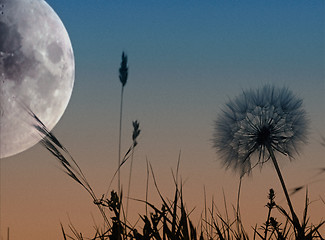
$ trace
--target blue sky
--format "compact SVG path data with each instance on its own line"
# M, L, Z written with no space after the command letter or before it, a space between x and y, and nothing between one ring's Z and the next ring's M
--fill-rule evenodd
M129 96L134 98L131 102L137 105L131 107L140 111L139 106L144 105L155 109L158 105L163 109L167 107L166 99L172 100L177 112L188 105L194 111L200 111L202 104L210 111L215 111L216 102L220 103L224 97L238 93L241 89L268 82L286 85L299 94L310 94L319 97L312 102L323 101L322 95L323 89L315 86L324 86L324 32L323 1L283 1L166 1L161 2L153 1L77 1L73 0L68 2L48 1L62 18L70 34L76 56L76 77L75 90L72 101L87 101L79 107L90 105L92 99L98 103L114 104L117 97L119 83L116 78L120 55L123 50L129 55L130 79L127 87L134 90ZM112 96L112 99L103 99L105 95Z
M323 15L324 3L320 1L279 1L193 1L185 2L125 1L117 2L103 1L84 1L80 2L72 1L63 4L59 1L48 1L60 15L69 31L75 52L77 73L76 86L92 88L95 84L118 84L113 81L118 65L117 60L123 50L128 53L130 61L130 84L134 83L145 93L154 91L155 88L164 89L168 92L184 89L191 94L199 90L212 94L222 85L227 92L236 85L242 88L257 83L276 82L299 88L306 88L311 92L311 84L322 84L324 73L324 19ZM91 81L82 79L82 76L91 76Z

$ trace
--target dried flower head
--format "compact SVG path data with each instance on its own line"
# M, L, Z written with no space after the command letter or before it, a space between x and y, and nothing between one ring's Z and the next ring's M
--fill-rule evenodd
M245 91L240 95L226 104L222 112L218 117L215 123L215 130L213 138L213 145L223 160L224 165L228 168L239 170L241 174L250 173L252 166L265 163L270 157L270 153L269 149L279 152L291 158L293 154L298 152L298 144L306 142L307 124L306 112L302 107L302 100L298 98L287 88L279 88L267 85L260 89ZM251 162L255 158L255 162Z

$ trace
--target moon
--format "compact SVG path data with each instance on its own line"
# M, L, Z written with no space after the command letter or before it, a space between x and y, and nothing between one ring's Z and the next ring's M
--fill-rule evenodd
M69 102L73 88L75 75L74 55L69 36L61 20L50 6L43 0L0 0L0 158L12 156L28 149L39 142L40 138L32 124L32 120L23 106L30 108L51 131L63 114Z

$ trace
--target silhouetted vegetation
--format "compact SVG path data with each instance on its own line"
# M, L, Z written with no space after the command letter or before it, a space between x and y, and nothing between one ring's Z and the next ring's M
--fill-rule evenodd
M34 120L35 126L42 138L41 143L58 161L66 174L88 192L101 214L105 226L101 228L96 227L93 236L84 237L71 223L68 233L65 227L61 225L63 239L122 240L132 239L141 240L153 239L160 240L204 240L218 239L223 240L238 239L295 239L299 240L324 239L320 230L324 228L325 221L315 224L309 222L308 210L310 204L307 190L303 215L299 219L292 207L289 193L287 191L279 169L277 171L286 196L290 212L286 211L284 207L277 204L276 199L276 194L273 189L269 189L265 222L252 227L250 237L242 222L238 199L237 208L233 212L233 216L229 216L227 210L224 217L218 210L216 204L212 201L211 208L204 207L205 214L196 225L191 220L191 212L186 207L182 191L183 185L177 181L178 177L178 167L173 177L175 190L171 201L160 192L152 166L147 161L147 180L151 174L157 192L160 197L160 203L150 203L145 195L145 199L131 199L143 203L149 209L143 214L139 213L140 221L133 225L127 219L128 201L124 207L123 193L118 186L118 191L109 191L98 198L77 163L69 152L32 111L28 110ZM228 109L223 112L223 116L217 121L217 130L214 136L215 146L223 155L226 165L240 169L241 177L252 169L250 156L257 153L258 159L257 164L262 164L271 159L276 167L277 163L273 151L277 151L291 157L292 151L296 149L296 143L304 140L304 129L306 122L304 118L305 112L300 109L301 101L295 99L287 89L276 89L267 85L261 92L245 94L240 98L244 98L250 94L256 102L257 96L261 97L258 111L252 109L247 99L235 100L227 105ZM137 140L140 133L140 126L138 121L134 121L131 145L122 158L120 156L121 142L119 138L119 164L112 181L126 161L133 158L133 152L138 144ZM120 80L122 84L122 96L127 77L127 57L123 52L120 73ZM266 95L276 96L281 99L272 99L271 109L264 107L270 105ZM234 126L238 127L238 134L229 135ZM281 213L283 217L279 220L275 216L274 212ZM277 105L282 107L283 112L276 112ZM131 182L132 163L129 176ZM129 198L130 185L129 181L128 194ZM121 117L122 115L122 99L121 101ZM272 115L268 111L272 109ZM285 126L289 122L291 126ZM120 121L120 132L122 126ZM285 108L290 112L285 112ZM295 128L291 128L296 124Z

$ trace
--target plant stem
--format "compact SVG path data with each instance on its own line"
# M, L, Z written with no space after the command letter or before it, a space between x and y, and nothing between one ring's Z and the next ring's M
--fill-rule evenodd
M292 215L293 221L295 227L299 227L300 226L299 221L294 211L289 195L283 178L281 172L274 154L273 150L271 146L267 146L268 151L270 155L275 168L282 186L287 202Z
M134 153L134 147L132 148L131 157L131 162L129 174L129 178L128 187L127 198L126 213L126 218L128 214L129 199L130 195L131 182L132 172L133 167Z
M239 228L241 223L240 208L240 196L242 181L242 177L244 176L241 176L240 179L238 188L237 201L236 219L237 224L238 222L237 226L237 230L239 234L240 230Z
M119 139L118 156L118 197L120 194L120 187L121 189L120 180L120 172L121 156L121 142L122 126L122 121L123 105L124 86L122 86L121 93L120 111L120 115L119 130Z
M266 223L264 234L264 239L266 240L267 238L268 228L270 224L270 218L271 212L271 208L269 208L267 219L265 225Z
M269 210L268 213L267 219L265 223L264 239L265 240L267 239L268 228L270 224L270 219L272 208L272 204L271 206L272 202L272 200L270 197L270 201L269 204L271 205L267 205Z

